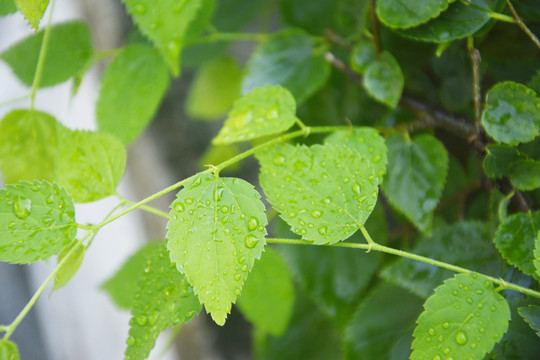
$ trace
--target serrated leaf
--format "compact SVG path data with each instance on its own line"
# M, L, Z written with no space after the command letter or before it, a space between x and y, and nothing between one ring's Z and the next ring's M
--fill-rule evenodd
M17 11L17 8L13 0L0 0L0 16L3 16L14 13Z
M165 244L161 243L159 247L153 251L146 262L146 266L139 279L131 311L132 317L130 321L130 327L125 356L125 360L139 360L146 359L153 348L158 335L171 326L175 326L182 322L186 323L201 310L201 305L185 277L179 273L169 257Z
M167 236L171 259L176 264L179 271L185 274L201 302L217 324L223 325L227 315L241 290L251 269L264 250L267 220L264 211L264 205L260 200L260 194L248 183L238 178L220 178L210 174L200 173L193 177L177 195L177 199L172 203Z
M526 274L531 275L535 274L535 268L533 262L534 257L533 252L538 229L540 229L540 210L533 213L517 213L507 217L497 230L494 240L495 245L507 262L517 267Z
M288 29L269 36L267 40L256 48L248 63L242 86L242 93L246 94L258 87L278 84L290 90L297 102L301 103L312 95L324 85L330 73L330 68L321 51L316 51L312 38L306 32L296 29Z
M6 261L12 263L29 263L48 258L59 253L75 239L76 231L74 206L71 198L65 191L56 184L38 181L31 182L21 182L16 185L9 185L4 189L0 190L0 214L4 214L0 218L0 261Z
M230 109L234 102L240 95L240 89L242 74L236 61L230 57L220 57L201 66L195 76L195 78L191 84L186 104L186 109L188 116L204 120L215 120L226 114Z
M487 94L486 103L482 116L482 123L487 133L497 141L513 145L524 143L531 141L540 134L540 100L534 91L521 84L509 81L497 84L489 90Z
M491 282L484 276L473 273L471 274L459 274L435 289L435 294L430 297L424 305L425 310L416 321L418 325L414 332L415 339L412 344L413 353L410 360L430 360L440 358L445 358L481 360L487 352L491 351L496 343L500 340L507 331L510 318L510 309L505 299L495 291Z
M520 190L525 191L531 191L540 187L540 162L530 159L526 159L515 162L512 167L512 174L510 175L510 179L513 185Z
M67 257L61 268L58 271L55 276L52 291L54 291L64 286L71 280L78 270L83 260L87 248L78 242L73 242L70 246L66 247L58 256L58 263L62 262Z
M164 244L158 242L154 242L145 245L132 255L129 258L116 273L100 286L106 292L107 292L115 304L119 307L125 309L130 309L133 305L134 299L134 295L137 290L137 283L140 276L143 272L147 265L147 261L154 252Z
M527 157L519 152L517 148L504 144L491 144L486 147L487 154L483 162L484 173L491 178L500 178L508 175L512 173L512 167L514 163Z
M404 85L404 78L400 67L393 55L385 51L380 55L380 59L371 62L367 67L365 71L363 84L368 94L376 100L392 108L396 108L402 93Z
M65 129L53 117L45 113L33 110L14 110L6 115L0 122L0 168L5 183L16 183L22 180L54 180L54 160L57 150L58 133Z
M387 157L387 150L384 139L375 128L365 127L361 127L359 128L355 128L351 131L338 131L333 133L326 138L324 142L335 145L345 145L355 150L370 161L373 166L375 174L379 180L379 184L382 184L385 173L386 175Z
M6 340L0 340L0 360L20 360L20 357L17 346L16 344L10 341Z
M334 243L348 238L364 224L375 206L378 195L378 181L370 162L356 151L344 146L336 146L329 144L308 147L287 145L274 146L256 155L261 164L260 183L269 201L296 234L301 235L303 239L312 241L316 244L325 244Z
M295 115L296 109L296 103L291 93L286 89L278 85L257 88L235 101L232 109L223 127L213 141L214 144L225 144L248 140L260 137L282 132L292 127L297 119Z
M412 331L416 319L422 310L422 303L421 299L394 285L383 284L371 291L358 307L345 332L345 345L348 358L353 359L391 359L391 353L396 348L400 341L408 341L406 353L402 355L401 359L409 358L410 350L410 345L412 341Z
M267 332L275 336L281 336L287 327L292 313L295 297L292 276L285 262L277 252L271 248L267 248L259 261L254 265L253 269L242 290L242 294L237 298L237 306L245 317L260 330Z
M15 3L18 9L29 23L33 29L37 31L39 23L45 12L49 3L49 0L14 0Z
M394 28L408 28L422 24L437 16L448 8L449 3L453 2L455 0L379 0L376 4L376 11L379 18L385 25Z
M350 65L352 69L356 72L361 75L365 72L367 68L372 62L376 61L376 51L374 43L371 41L363 41L355 45L351 53L350 60Z
M103 75L99 96L96 107L97 121L100 129L116 136L126 145L130 143L144 130L155 114L169 84L169 78L166 66L160 58L157 52L149 46L141 44L135 44L125 48L117 55Z
M536 335L540 337L540 306L534 305L529 305L528 307L524 307L518 308L518 312L529 325L536 333Z
M44 62L39 87L47 87L64 82L75 76L81 71L91 58L93 51L90 32L86 24L79 22L69 22L51 26L47 51ZM43 30L18 42L0 54L0 59L6 62L11 68L17 77L27 86L32 86L34 79L44 34Z
M122 177L126 166L126 152L122 143L114 136L106 133L96 132L67 130L60 134L57 157L55 163L55 176L56 182L68 191L76 203L91 202L115 194L116 188Z

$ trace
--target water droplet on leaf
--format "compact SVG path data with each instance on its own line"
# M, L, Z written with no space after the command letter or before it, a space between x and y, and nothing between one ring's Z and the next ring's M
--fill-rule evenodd
M465 345L468 341L468 339L466 333L463 331L458 331L455 338L456 342L460 345Z

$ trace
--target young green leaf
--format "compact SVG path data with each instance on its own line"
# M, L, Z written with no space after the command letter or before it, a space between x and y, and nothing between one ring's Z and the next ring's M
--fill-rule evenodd
M51 26L50 35L47 52L45 57L42 74L39 84L40 87L52 86L68 80L78 74L91 58L93 52L90 32L86 24L79 22L70 22ZM44 35L43 30L18 42L0 54L0 59L6 62L11 68L17 77L26 85L31 86L34 80L36 70Z
M64 130L63 126L51 116L45 113L33 110L14 110L6 115L0 122L0 168L5 183L16 183L22 180L54 180L54 160L57 151L58 133Z
M41 18L42 18L49 3L49 0L14 0L15 4L16 4L18 9L29 23L33 29L37 31Z
M27 182L21 182L16 185L7 185L6 189L0 190L0 211L3 215L0 219L0 261L7 261L11 263L29 263L48 258L59 253L75 239L76 231L74 206L71 198L65 191L57 185L46 182L34 181L33 183Z
M142 33L155 44L168 66L171 72L176 78L180 73L180 53L184 38L190 24L197 14L199 9L206 0L192 0L188 1L184 0L180 1L176 0L122 0L126 6L127 10ZM152 65L148 65L145 69L146 73Z
M505 259L511 264L517 267L526 274L531 275L535 274L536 270L533 263L534 257L533 253L537 236L538 229L540 229L540 210L533 213L517 213L507 217L497 230L494 240L495 245Z
M0 0L0 16L3 16L14 13L17 11L17 8L13 0Z
M432 224L433 211L442 195L442 191L447 177L448 161L448 154L443 144L433 136L425 134L417 136L410 141L397 133L387 138L386 144L388 148L388 171L383 184L383 189L390 203L417 227L421 232L430 233Z
M83 260L87 248L78 242L73 242L70 246L66 247L58 256L58 264L62 261L69 255L69 257L65 261L63 265L56 274L54 279L54 283L52 291L54 291L64 286L71 280L78 270Z
M6 340L0 340L0 360L20 360L20 357L18 349L16 344L10 341Z
M176 264L179 271L185 274L201 302L217 324L223 325L228 314L253 266L255 259L259 259L264 249L267 220L264 211L264 205L260 200L260 194L248 183L238 178L220 178L211 174L199 173L193 177L177 195L177 199L172 203L167 236L171 259Z
M376 9L379 19L386 25L393 28L408 28L422 24L437 16L448 8L448 4L456 0L380 0L376 2Z
M122 143L114 136L106 133L96 132L67 130L60 134L57 157L55 163L56 182L63 187L70 193L76 203L91 202L115 194L116 188L124 173L126 162L126 152Z
M154 115L169 85L169 76L165 65L156 51L147 45L138 44L125 47L115 58L108 68L103 76L96 111L99 128L116 136L126 145L133 141L146 127Z
M368 94L378 101L392 108L396 108L402 93L404 85L404 78L401 69L399 65L391 53L386 51L381 54L380 58L373 61L368 65L365 71L363 84Z
M287 29L272 35L263 43L257 47L248 64L247 71L242 84L242 93L246 94L255 88L267 85L279 84L291 91L299 104L308 98L324 85L330 73L330 66L325 60L322 52L315 50L312 38L303 31L296 29Z
M481 360L487 352L491 351L496 343L500 340L507 331L510 318L510 309L505 299L495 291L491 282L481 275L473 274L459 274L435 289L435 294L430 297L424 305L425 310L416 321L418 325L414 332L415 339L412 344L413 353L410 360L422 360L443 359L447 358Z
M363 41L355 45L351 53L350 60L350 65L352 69L356 72L361 75L365 72L368 66L376 60L376 51L374 43L371 41Z
M528 307L524 307L518 308L518 312L529 325L536 333L540 338L540 306L534 305L529 305Z
M201 310L201 306L186 278L178 272L175 266L170 260L165 244L161 243L158 249L154 250L146 262L146 266L139 279L137 289L134 295L134 301L131 310L132 317L130 321L130 327L125 356L125 360L142 360L147 358L150 352L154 348L156 340L159 334L171 326L175 326L182 322L186 323Z
M237 300L237 306L245 317L259 329L269 333L275 336L281 336L287 327L292 313L294 302L294 289L292 276L285 262L277 252L271 248L267 248L259 261L255 264L253 269L243 288L242 293Z
M370 161L356 151L344 146L335 146L330 144L311 146L313 147L285 145L276 145L256 155L261 163L260 183L269 201L296 234L301 235L303 239L312 241L316 244L325 244L334 243L348 238L364 224L375 206L378 195L378 181Z
M296 118L295 114L296 110L296 104L294 98L288 90L278 85L257 88L235 101L232 109L222 129L213 141L214 144L225 144L252 139L285 131L295 124Z
M489 90L486 100L486 104L482 116L482 123L487 133L497 141L513 145L529 142L540 134L540 100L534 91L521 84L509 81L497 84Z

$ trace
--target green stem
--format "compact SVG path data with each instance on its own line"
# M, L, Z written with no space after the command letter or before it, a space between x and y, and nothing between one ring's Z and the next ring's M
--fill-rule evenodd
M511 17L507 15L495 12L490 11L488 12L490 16L490 17L496 20L508 23L514 23L514 19Z
M513 18L512 20L515 20L516 24L524 31L535 44L539 49L540 47L540 42L538 38L536 36L526 25L522 20L520 16L517 13L510 0L506 0L506 2L511 12L512 12Z
M169 219L169 218L168 214L160 210L150 206L144 205L138 207L142 210L149 212L167 219ZM117 194L117 198L126 204L132 205L136 204L135 202L128 200Z
M1 102L0 103L0 107L11 104L12 103L18 102L30 98L31 94L27 94L16 98L14 98Z
M89 231L94 230L95 227L93 225L89 225L79 224L77 222L76 226L81 229Z

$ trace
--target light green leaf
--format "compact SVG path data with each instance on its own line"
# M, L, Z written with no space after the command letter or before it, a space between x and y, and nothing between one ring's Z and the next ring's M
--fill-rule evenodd
M437 16L448 8L449 3L453 2L455 0L380 0L376 2L376 9L379 19L386 25L393 28L409 28L424 23Z
M361 127L359 128L355 128L351 131L342 131L334 132L325 139L325 142L334 145L345 145L355 150L370 161L379 180L379 184L382 184L385 173L386 175L387 157L387 150L384 139L375 128L365 127Z
M433 136L425 134L417 136L410 140L397 133L387 138L386 144L388 149L388 171L383 184L383 189L390 203L417 227L421 231L427 233L431 231L433 212L442 195L448 168L448 154L443 144Z
M17 346L16 344L10 341L6 340L0 340L0 360L20 360L20 357Z
M372 61L367 67L365 71L363 84L368 94L378 101L392 108L396 108L402 93L404 85L404 78L399 65L393 56L393 55L386 51L381 54L380 60Z
M64 286L71 280L78 270L83 260L87 248L78 242L73 242L70 246L66 247L58 256L58 263L62 262L69 255L69 256L63 265L56 274L54 279L54 283L52 291L54 291ZM74 249L71 254L72 249Z
M272 35L263 43L258 46L249 61L242 86L242 93L246 94L257 87L279 84L290 90L297 102L301 103L312 95L324 85L330 73L330 68L321 51L316 51L312 38L303 31L296 29L287 29Z
M529 325L536 333L536 335L540 337L540 306L534 305L529 305L528 307L524 307L518 308L518 312Z
M495 291L492 284L485 276L474 274L459 274L435 289L435 294L430 297L424 305L425 310L416 321L418 325L414 332L415 339L412 345L413 352L410 360L422 360L443 359L447 358L481 360L487 352L491 351L496 343L499 342L508 329L508 323L510 319L510 309L505 299Z
M51 116L45 113L33 110L14 110L6 115L0 122L0 168L5 183L16 183L22 180L54 180L54 160L57 151L58 133L65 129Z
M126 6L127 10L142 33L155 44L168 66L171 72L176 78L180 73L180 53L186 33L190 24L197 14L199 9L205 0L122 0Z
M350 60L350 65L352 69L356 72L361 75L365 72L367 68L372 62L376 61L376 51L374 43L371 41L363 41L355 45L351 53Z
M535 274L535 268L533 263L534 257L533 253L537 236L538 229L540 229L540 210L533 213L516 213L506 218L499 227L496 233L494 240L495 245L507 262L517 267L526 274L531 275Z
M33 29L37 31L39 23L45 12L49 3L49 0L14 0L15 3L18 9L29 23Z
M141 360L146 359L153 348L158 335L171 326L175 326L182 322L186 323L201 310L201 306L193 292L192 288L184 276L178 272L175 266L170 260L169 255L164 243L161 243L158 249L154 249L146 262L146 266L140 276L134 298L131 314L129 336L127 340L127 348L125 354L125 360Z
M230 57L220 57L201 66L198 71L191 85L187 99L186 108L187 114L191 117L198 118L204 120L211 120L218 119L229 111L233 103L240 95L240 89L242 74L236 61Z
M221 178L205 173L199 173L193 177L177 195L177 199L172 203L167 238L172 261L176 263L178 270L185 274L201 302L217 324L223 325L228 314L254 264L254 260L259 258L264 250L267 220L264 211L264 205L260 200L260 194L248 183L238 178Z
M49 43L40 80L39 87L46 87L65 82L79 73L91 58L93 52L90 32L86 24L79 22L69 22L52 26L50 32ZM0 54L0 59L6 62L11 68L17 77L26 85L31 86L34 80L35 74L44 34L43 30L18 42Z
M0 0L0 16L3 16L14 13L17 11L17 8L13 0Z
M153 117L169 85L169 76L165 65L155 50L146 45L138 44L126 47L117 55L104 74L97 104L97 121L100 129L116 136L126 145L133 141L146 127Z
M55 164L56 182L68 191L76 203L91 202L115 194L116 188L122 177L126 166L126 152L122 143L116 138L110 134L98 132L78 131L67 130L62 132L60 136L57 155Z
M4 189L0 190L0 245L0 261L6 261L12 263L30 263L40 260L44 260L59 253L73 241L76 235L75 212L73 203L69 195L57 185L46 182L34 181L34 183L22 182L16 185L9 185Z
M370 162L356 151L344 146L336 146L329 144L312 146L312 147L286 145L275 146L256 155L261 164L260 183L269 201L296 234L301 235L303 239L312 241L316 244L325 244L334 243L348 238L364 224L375 206L378 195L378 181Z
M487 133L497 141L513 145L524 143L531 141L540 134L540 101L534 91L521 84L508 81L497 84L489 90L486 100L486 104L482 116L482 123L485 128Z
M255 263L254 267L243 288L242 293L237 300L237 305L244 316L259 329L269 333L275 336L280 336L287 328L292 313L294 302L294 289L292 276L285 262L277 252L271 248L267 248L259 261Z
M536 189L540 187L540 162L530 159L526 159L515 162L512 167L512 173L510 176L511 183L520 190L526 191L530 191Z
M536 274L539 279L540 277L540 231L539 229L537 235L535 239L534 252L534 257L533 264L536 270Z
M160 242L152 242L142 247L130 257L114 275L101 285L102 289L107 292L115 304L119 307L125 309L130 309L133 305L134 299L134 295L137 289L137 282L147 265L147 262L150 257L157 249L164 244Z
M267 86L260 88L256 88L236 101L222 129L213 141L216 144L224 144L247 140L282 132L293 126L296 120L296 104L294 98L288 90L278 85L274 86Z

